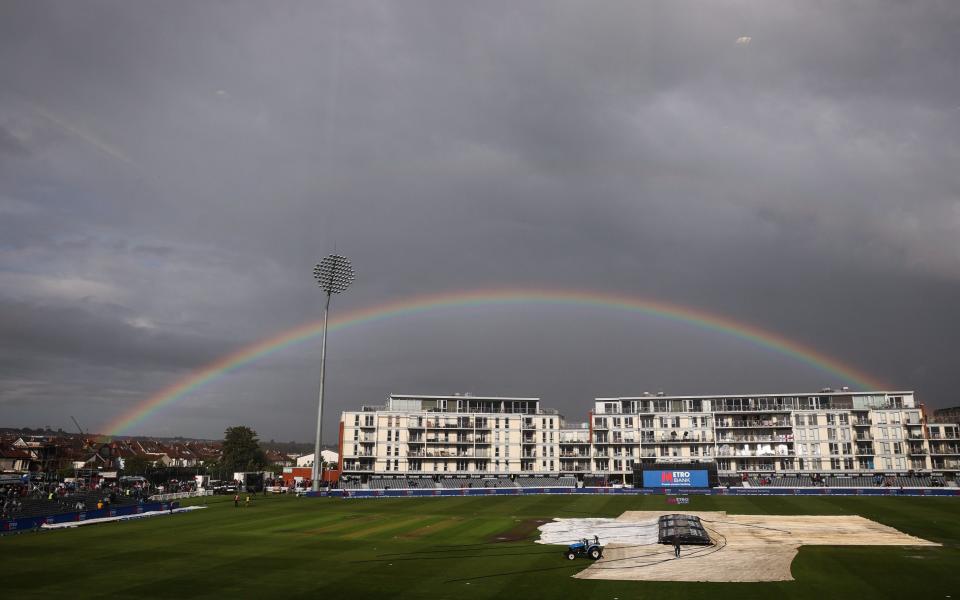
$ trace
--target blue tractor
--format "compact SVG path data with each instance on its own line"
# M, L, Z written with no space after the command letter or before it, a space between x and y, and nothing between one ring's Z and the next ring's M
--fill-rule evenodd
M602 557L603 548L599 543L598 535L592 541L586 538L584 538L574 543L569 545L567 550L564 555L569 560L575 560L578 556L590 558L592 560L597 560Z

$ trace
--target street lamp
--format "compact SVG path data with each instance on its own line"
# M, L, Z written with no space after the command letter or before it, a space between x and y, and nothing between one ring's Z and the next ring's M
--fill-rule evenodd
M326 294L322 340L317 425L313 466L312 473L312 491L318 491L320 480L322 476L322 453L321 449L323 406L325 374L325 360L328 318L331 296L346 290L355 279L355 275L350 261L344 256L332 254L324 258L315 267L313 273L318 285Z

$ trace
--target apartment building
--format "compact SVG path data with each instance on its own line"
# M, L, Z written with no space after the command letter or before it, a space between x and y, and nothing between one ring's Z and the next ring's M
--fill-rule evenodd
M385 405L344 412L341 418L342 471L347 474L414 474L433 475L484 474L495 475L557 473L560 469L558 440L563 418L556 412L542 409L539 398L482 397L467 395L439 396L391 395Z
M597 398L585 424L568 425L558 412L542 408L539 398L391 395L385 405L344 412L341 419L342 470L346 474L529 476L534 475L598 475L627 481L637 461L715 461L720 473L875 473L921 471L952 472L960 471L960 425L928 422L910 390L861 392L824 390L817 393L690 396L644 395L633 397Z
M910 391L854 393L846 390L837 392L825 390L814 394L787 394L684 396L648 395L637 397L601 398L596 400L592 421L594 453L593 470L599 473L628 473L627 460L645 458L674 460L715 459L719 472L858 472L932 470L923 413Z

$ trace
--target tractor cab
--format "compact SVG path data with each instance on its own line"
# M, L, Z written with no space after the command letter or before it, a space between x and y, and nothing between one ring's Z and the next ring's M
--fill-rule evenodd
M598 536L594 536L593 541L587 538L583 538L576 542L569 545L565 555L568 560L573 560L579 557L587 557L593 560L598 560L602 555L603 548L599 543Z

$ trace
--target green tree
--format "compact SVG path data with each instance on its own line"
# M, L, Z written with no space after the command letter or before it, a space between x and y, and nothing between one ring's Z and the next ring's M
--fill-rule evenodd
M253 471L260 471L267 463L265 452L260 446L256 432L247 426L234 426L226 429L223 442L221 464L230 472Z
M128 458L124 459L123 471L125 475L142 475L146 474L148 469L151 465L151 462L146 457L139 455L135 455Z

